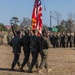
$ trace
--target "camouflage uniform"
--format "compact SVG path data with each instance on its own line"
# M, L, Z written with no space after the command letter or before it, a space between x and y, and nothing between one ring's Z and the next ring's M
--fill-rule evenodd
M44 37L41 37L40 42L40 49L41 61L39 68L42 69L40 68L45 67L47 70L48 68L47 58L48 54L48 46L49 48L51 44L50 44L49 40L46 36L42 36Z
M58 36L58 46L60 49L60 42L61 38L59 34Z
M67 47L68 36L69 35L65 34L65 47Z
M55 47L59 47L59 38L57 34L55 37Z
M7 39L8 44L9 46L11 41L13 37L13 36L11 32L8 32Z
M0 44L1 46L4 42L3 43L4 39L3 41L4 38L4 35L1 31L0 33Z
M70 35L70 47L73 47L74 36L71 34Z
M72 47L74 38L73 34L72 36L70 32L70 35L68 35L68 39L67 46L67 48L69 43L71 48Z

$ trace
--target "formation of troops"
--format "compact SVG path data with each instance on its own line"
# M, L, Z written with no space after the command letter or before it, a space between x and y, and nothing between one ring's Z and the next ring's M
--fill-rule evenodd
M32 70L34 67L35 66L37 70L38 73L40 70L40 69L45 68L47 72L47 74L50 70L48 66L47 58L48 54L48 48L62 48L75 47L75 33L63 33L65 32L61 33L57 33L53 32L55 33L45 31L44 29L42 32L42 34L38 34L40 33L36 30L29 30L31 31L27 30L28 31L20 30L22 31L18 31L16 32L14 37L13 38L13 34L10 30L10 32L8 32L7 38L8 44L12 47L12 51L14 55L14 58L11 66L11 70L15 70L14 69L16 65L16 63L19 67L20 71L24 71L24 67L27 63L28 68L28 72L30 73L34 72ZM21 47L23 47L24 57L23 61L22 63L18 62L20 61L19 59L21 51ZM40 54L41 58L41 61L39 65L38 63L38 54ZM0 33L0 38L4 39L3 38L4 36ZM32 59L30 59L30 54L32 55Z
M24 34L21 33L21 31L17 31L16 34L17 35L12 38L10 43L9 44L11 47L12 45L12 51L14 55L14 58L12 63L11 70L14 70L16 63L18 65L21 71L24 71L24 69L23 69L26 64L27 64L28 68L28 72L30 73L34 72L32 70L35 65L38 73L40 70L41 69L44 67L46 69L47 73L49 72L47 60L48 52L48 48L52 46L51 45L47 36L47 34L45 30L44 32L43 30L42 35L37 32L39 31L35 30L31 30L33 31L24 31ZM23 63L21 64L20 65L19 59L21 51L21 47L23 47L24 57ZM41 61L39 66L38 64L38 54L42 55L41 56ZM31 52L32 58L31 62L29 62L30 54Z
M71 47L75 47L75 33L66 33L62 32L64 33L48 33L49 39L51 43L53 46L53 48L64 48Z
M74 47L75 47L75 33L64 33L64 32L62 33L58 33L54 32L55 33L51 32L47 32L47 37L48 37L51 44L52 44L53 48L66 48L71 47L69 48ZM12 32L9 32L7 37L8 41L7 39L8 43L11 41L12 37L13 37ZM24 36L24 31L23 34Z

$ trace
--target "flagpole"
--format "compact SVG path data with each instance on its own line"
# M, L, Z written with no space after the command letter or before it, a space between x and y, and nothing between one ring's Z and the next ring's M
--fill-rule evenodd
M52 11L50 11L50 29L52 25Z
M37 25L35 26L38 26L38 0L36 0L37 6L37 13L36 11L37 15L36 19L37 21ZM36 27L36 29L37 29L37 28Z

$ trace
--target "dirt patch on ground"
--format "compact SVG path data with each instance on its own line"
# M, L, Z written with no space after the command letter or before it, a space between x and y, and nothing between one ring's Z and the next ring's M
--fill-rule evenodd
M49 48L48 60L49 68L53 69L49 72L49 74L48 75L70 75L75 75L75 48L54 48L56 49L51 48L50 50ZM26 65L24 68L26 71L27 72L20 72L18 66L16 65L15 69L17 70L13 71L10 71L11 65L13 58L12 48L10 46L6 45L0 45L0 75L41 75L43 74L37 74L36 69L33 70L36 72L29 74L27 71L28 69ZM22 50L20 57L20 62L22 63L24 56L23 51ZM41 70L46 74L43 75L46 75L48 74L45 73L45 70ZM40 60L40 54L39 56L39 62Z

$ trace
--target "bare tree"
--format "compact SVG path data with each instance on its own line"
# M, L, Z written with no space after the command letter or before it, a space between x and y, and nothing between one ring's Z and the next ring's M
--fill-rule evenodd
M54 16L56 20L58 25L60 25L61 19L62 18L60 13L56 11L54 11Z
M75 31L74 26L74 21L70 19L69 20L68 19L65 25L65 26L67 29L67 31L71 32Z
M22 27L26 27L31 25L31 20L28 18L23 18L23 20L20 25Z
M69 12L67 16L68 16L68 20L73 20L73 13L71 12Z
M68 22L67 20L68 24L68 26L67 24L68 28L72 31L70 32L75 32L75 12L74 14L71 12L69 12L67 16L68 16Z

